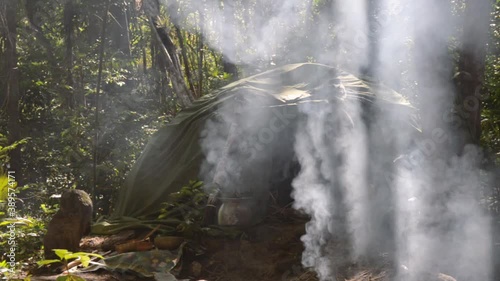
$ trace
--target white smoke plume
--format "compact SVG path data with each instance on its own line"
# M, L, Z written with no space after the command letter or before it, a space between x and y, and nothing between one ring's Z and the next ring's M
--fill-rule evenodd
M333 99L320 105L304 103L299 106L301 116L295 137L294 151L302 169L293 183L294 207L310 215L311 219L306 226L307 233L301 238L304 243L303 264L316 270L321 280L335 280L335 267L352 259L376 258L379 253L387 252L394 257L394 265L408 268L397 273L400 280L417 280L424 275L441 272L453 275L460 280L491 281L489 220L479 204L480 188L479 176L480 150L474 146L458 151L456 133L447 114L454 100L449 49L449 40L459 41L456 19L451 13L451 1L405 0L300 1L296 0L274 1L257 0L248 2L187 1L191 7L201 7L212 22L204 22L204 35L209 45L234 62L244 65L262 61L270 62L275 54L284 62L310 59L340 67L356 74L365 73L368 66L372 77L410 96L418 108L423 133L418 133L402 119L409 118L396 107L383 107L377 112L365 113L366 108L356 99ZM201 141L207 160L203 176L211 179L227 139L229 124L237 119L246 124L239 140L239 150L247 151L248 155L233 154L226 167L231 175L231 188L245 184L240 177L243 170L250 169L248 158L260 163L258 148L273 142L259 136L262 128L269 127L271 115L262 115L244 105L235 116L231 110L220 112L222 122L207 122ZM335 241L345 241L350 247L349 255L335 253ZM370 22L367 11L375 2L380 5ZM339 89L331 89L330 96L343 96ZM291 42L288 54L278 54ZM315 18L316 26L311 26L311 18ZM251 13L237 14L246 9ZM250 190L257 185L246 186Z

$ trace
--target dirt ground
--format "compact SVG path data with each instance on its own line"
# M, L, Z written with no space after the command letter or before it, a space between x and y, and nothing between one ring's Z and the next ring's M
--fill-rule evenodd
M314 281L319 279L313 271L303 268L301 264L301 257L303 250L303 245L300 239L305 232L305 224L308 219L298 214L293 210L288 208L272 212L262 223L244 230L244 234L238 239L225 239L203 238L198 242L204 250L204 254L199 255L186 251L174 272L179 280L237 281ZM343 263L337 271L336 279L340 281L381 281L389 278L384 271L373 269L367 269L355 264ZM78 275L90 281L133 280L154 280L150 278L141 278L132 274L114 273L102 270ZM334 246L336 254L341 260L346 254L345 243L338 241ZM30 280L55 280L58 275L49 276L35 276ZM95 241L103 238L91 238Z
M302 275L302 279L295 280L317 280L312 272L304 271L301 266L301 255L303 248L300 238L305 232L303 221L291 221L286 223L274 222L268 221L253 228L246 231L247 239L235 240L208 240L204 241L208 254L199 261L205 270L205 278L211 281L268 280L291 280Z
M211 240L204 241L208 249L208 254L199 261L204 269L204 273L201 280L220 281L314 281L319 280L315 272L302 266L302 254L304 247L301 238L305 233L305 225L310 219L289 208L280 208L272 210L265 221L260 224L245 230L245 239L235 240L225 240L221 241ZM366 268L348 261L348 244L344 241L337 240L330 243L334 250L332 258L337 261L336 280L341 281L379 281L388 280L389 276L384 271L374 268Z

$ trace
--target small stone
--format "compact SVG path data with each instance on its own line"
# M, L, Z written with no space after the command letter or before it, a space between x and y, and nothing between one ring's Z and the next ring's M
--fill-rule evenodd
M191 263L190 268L190 272L193 277L199 277L201 275L202 271L202 265L198 262L195 261Z

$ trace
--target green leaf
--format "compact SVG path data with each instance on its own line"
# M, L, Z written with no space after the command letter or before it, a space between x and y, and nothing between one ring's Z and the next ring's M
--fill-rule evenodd
M0 226L3 226L13 224L24 225L28 226L32 226L33 224L34 223L30 220L25 218L17 218L13 219L7 219L1 222L0 221Z
M62 260L65 259L65 256L71 253L68 250L64 249L53 249L53 250L58 257Z
M101 255L93 253L81 252L76 252L78 253L74 253L81 256L92 256L97 257L101 259L103 259L105 258Z
M8 182L8 178L7 174L2 173L1 175L0 173L0 201L4 201L7 199L8 195L8 189L9 187Z
M41 204L40 206L44 213L46 214L50 212L50 211L46 206L46 204Z
M12 221L8 220L0 222L0 227L3 226L9 225L13 223Z
M193 184L193 188L198 188L202 186L203 184L203 182L201 181L197 181Z
M81 256L80 259L81 263L83 267L88 267L90 261L90 257L88 256Z
M49 260L45 260L39 261L37 263L38 266L41 266L54 263L59 262L61 262L61 260L53 259Z
M64 260L76 259L81 257L82 256L74 253L69 252L68 254L64 255Z

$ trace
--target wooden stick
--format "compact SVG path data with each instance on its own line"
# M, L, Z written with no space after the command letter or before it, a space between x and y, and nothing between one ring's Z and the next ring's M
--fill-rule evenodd
M149 232L142 240L143 241L147 240L150 236L156 232L160 227L160 225L157 225L154 229Z

